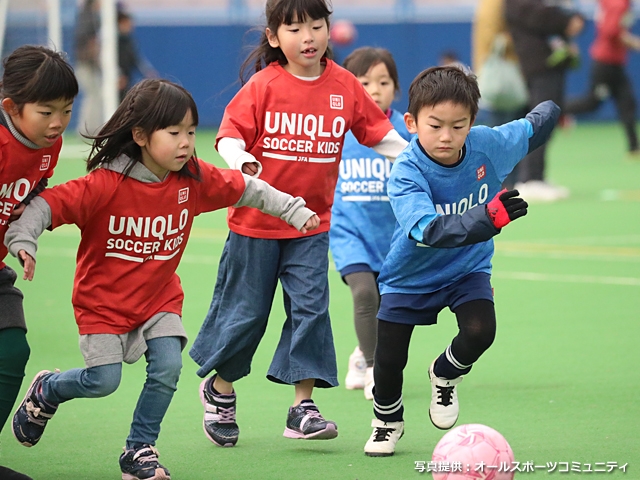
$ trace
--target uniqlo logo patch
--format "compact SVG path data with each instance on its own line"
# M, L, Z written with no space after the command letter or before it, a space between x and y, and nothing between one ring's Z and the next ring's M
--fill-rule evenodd
M189 189L188 187L186 188L180 189L178 193L178 204L184 203L188 201L189 195Z
M51 155L44 155L42 158L42 162L40 167L40 171L47 171L49 168L51 159Z
M330 107L331 109L342 110L343 108L343 96L339 95L330 95Z
M476 172L477 176L477 180L479 180L483 179L486 175L486 169L485 165L482 165L482 166L478 168Z

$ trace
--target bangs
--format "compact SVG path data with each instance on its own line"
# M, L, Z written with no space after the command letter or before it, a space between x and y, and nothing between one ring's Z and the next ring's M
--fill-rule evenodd
M328 3L323 0L292 0L288 1L280 1L275 7L271 18L277 19L279 24L291 25L295 22L303 22L309 19L313 20L324 19L327 23L332 12Z
M25 94L25 103L40 103L62 99L72 100L78 95L79 89L77 80L71 68L53 60L52 58L47 58L22 90Z
M156 96L150 107L151 114L145 122L146 130L150 132L161 129L180 124L184 118L187 112L191 112L193 120L193 125L197 126L199 122L197 107L191 95L181 87L163 82L161 83Z

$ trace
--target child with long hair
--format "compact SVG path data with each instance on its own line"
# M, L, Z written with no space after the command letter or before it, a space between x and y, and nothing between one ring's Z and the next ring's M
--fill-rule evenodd
M295 395L286 420L285 437L297 439L331 439L338 435L336 424L323 418L312 399L313 388L338 386L335 353L328 309L328 232L334 192L345 134L351 129L358 142L394 159L407 144L353 75L332 61L328 50L330 9L325 0L268 0L266 4L266 25L260 44L246 60L241 70L241 80L252 66L255 72L227 106L217 138L217 149L231 167L252 175L258 175L273 186L296 196L302 195L322 221L322 226L310 235L299 232L277 219L272 219L251 208L231 208L228 215L229 235L224 248L210 310L190 352L191 357L201 366L197 373L202 377L217 372L202 382L199 393L205 409L203 424L206 436L218 446L234 446L240 432L236 420L236 395L232 384L250 373L251 360L265 331L278 281L282 284L286 318L267 378L276 383L294 385Z
M0 114L0 240L3 239L10 222L19 216L33 197L45 189L57 163L62 144L62 134L70 122L73 102L78 93L78 84L72 69L61 54L44 47L27 45L18 48L5 59L3 64L4 70L0 92L1 101ZM23 293L14 286L17 273L3 262L8 250L0 242L0 432L11 413L25 374L25 367L31 351L26 338L26 326L23 307ZM0 478L10 480L30 478L0 465Z
M335 192L330 233L330 248L337 270L352 292L354 322L358 345L350 357L345 382L346 389L364 389L364 397L370 401L373 397L373 366L377 324L376 316L379 304L377 277L388 252L396 220L390 205L387 193L387 183L392 163L372 149L358 143L350 131L345 137L339 176ZM384 48L362 47L353 51L343 62L343 67L353 73L379 107L389 118L397 132L407 141L411 136L405 126L403 114L390 107L400 88L396 64L391 53Z
M41 371L35 377L13 419L13 431L19 442L28 447L35 445L60 404L75 398L95 398L107 396L116 390L121 380L122 362L134 363L144 354L147 364L147 378L139 398L124 451L119 460L123 480L170 478L169 471L160 464L154 446L160 430L160 425L175 392L182 364L181 352L187 341L181 318L183 293L176 270L183 254L195 215L231 206L250 206L279 217L305 233L319 225L319 218L304 206L304 201L278 191L264 182L231 170L221 170L196 158L194 145L198 114L194 100L184 88L168 81L154 79L140 82L127 95L111 118L96 136L87 163L88 175L47 190L33 200L20 219L12 224L5 237L9 251L23 262L25 279L32 280L34 273L37 238L47 228L55 228L63 224L75 224L82 230L72 300L86 367L56 373Z

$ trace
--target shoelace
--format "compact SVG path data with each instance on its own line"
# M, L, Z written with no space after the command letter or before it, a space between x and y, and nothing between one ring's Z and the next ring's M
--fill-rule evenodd
M374 432L374 437L373 441L375 442L379 442L388 441L390 436L390 435L396 430L392 428L376 427L375 431Z
M222 407L217 407L218 415L219 413L219 418L218 423L235 423L235 407L230 407L226 408Z
M159 463L158 456L158 451L152 446L150 446L139 450L134 454L133 461L143 463Z
M40 426L45 426L47 422L53 415L44 412L41 407L37 407L31 399L26 402L26 409L29 423L30 422Z
M447 406L452 404L451 400L455 386L444 387L442 386L437 386L438 391L438 395L440 399L437 403L444 406Z

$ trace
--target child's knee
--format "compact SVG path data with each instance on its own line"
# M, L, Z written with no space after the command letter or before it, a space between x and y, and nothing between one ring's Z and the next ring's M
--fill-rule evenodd
M119 386L121 379L121 364L111 364L88 368L83 380L84 385L94 398L105 397L115 392Z
M172 356L166 355L160 364L156 365L155 374L149 374L156 380L168 387L174 390L177 388L177 384L180 376L182 365L182 359L181 355Z
M23 377L26 365L30 356L30 348L26 338L26 332L20 328L11 328L0 330L0 370L2 374Z

